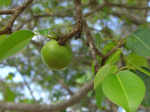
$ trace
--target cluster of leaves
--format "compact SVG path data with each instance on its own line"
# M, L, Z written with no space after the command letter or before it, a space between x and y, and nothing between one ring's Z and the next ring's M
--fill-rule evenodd
M94 85L98 104L101 108L100 104L103 99L103 94L113 102L124 108L128 112L134 112L142 101L145 95L145 86L143 81L139 78L137 74L141 74L138 72L132 72L137 70L139 71L145 75L145 74L149 76L150 72L142 67L147 67L148 69L149 65L147 59L150 55L149 54L149 47L150 43L148 37L149 39L149 35L150 29L141 27L135 32L128 36L126 40L126 48L130 50L132 50L128 53L124 53L122 54L126 56L124 60L126 64L127 65L120 68L119 70L117 66L113 65L118 61L120 53L118 54L117 52L110 57L111 61L110 61L100 69L96 75ZM148 101L149 100L145 101L148 102Z

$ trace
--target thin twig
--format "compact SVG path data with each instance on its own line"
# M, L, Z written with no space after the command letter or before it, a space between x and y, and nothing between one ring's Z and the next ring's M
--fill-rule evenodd
M126 4L118 4L110 3L110 2L106 4L107 6L112 7L124 8L132 10L150 10L150 7L147 6L147 7L134 6L130 6Z
M0 31L0 35L3 34L11 33L12 32L12 28L15 21L20 14L34 1L32 0L28 0L26 3L21 6L20 6L16 8L14 13L11 18L8 22L8 23L5 27L5 28Z
M76 13L76 27L72 29L75 29L70 33L63 36L59 39L59 43L62 45L64 45L66 42L67 41L74 36L80 33L81 33L82 29L82 13L81 0L74 0L75 7Z
M102 65L104 65L106 61L109 57L110 56L114 53L122 46L123 46L125 41L123 40L125 39L121 39L117 42L119 43L113 48L112 49L112 50L107 53L102 59Z
M65 83L63 79L60 79L58 80L62 87L66 90L67 90L68 93L72 96L74 94L71 90Z
M89 91L92 90L94 85L92 84L94 84L93 81L89 81L91 82L85 84L82 88L73 95L70 99L63 102L58 103L54 104L33 104L17 103L10 103L1 101L0 104L0 108L6 110L16 111L27 112L54 112L61 111L67 108L68 107L80 102L82 98L83 99L86 96Z
M0 15L4 15L13 14L15 13L15 9L8 9L6 10L0 10Z
M33 96L33 92L31 88L26 80L24 76L21 75L22 78L25 85L28 89L30 93L30 95L31 95L33 100L36 101L36 99L34 95Z
M92 35L90 31L86 22L85 20L84 23L84 28L88 42L89 46L90 47L92 56L96 63L95 66L95 74L98 70L99 66L97 59L97 55L103 58L104 56L96 47L94 43Z

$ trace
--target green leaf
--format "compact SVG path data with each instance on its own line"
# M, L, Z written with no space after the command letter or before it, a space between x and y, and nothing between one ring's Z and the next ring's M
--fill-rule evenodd
M105 65L101 68L99 69L94 79L94 87L95 89L100 86L102 82L105 78L106 77L111 74L117 72L118 70L117 66L112 65L108 64Z
M102 90L102 86L101 86L96 89L95 90L96 95L95 93L96 101L96 105L99 106L97 107L101 109L102 107L102 102L104 98L104 95Z
M39 33L39 34L49 38L52 39L57 39L57 35L56 32L55 32L48 28L49 29L41 29L36 32Z
M121 52L122 52L120 48L117 52L116 52L111 56L110 56L106 62L108 64L116 64L120 59Z
M94 80L94 87L96 94L96 99L97 105L100 109L101 107L101 103L103 99L103 94L101 86L102 83L106 76L107 77L109 75L118 71L117 67L113 65L106 64L106 65L99 69L99 71L98 71Z
M150 72L149 72L142 68L144 67L148 67L148 62L146 58L142 56L140 56L136 55L138 54L132 53L130 55L125 58L126 62L129 67L129 68L134 69L136 69L144 73L149 76L150 76Z
M0 6L9 6L11 4L11 0L0 0Z
M35 100L31 99L19 99L19 102L24 103L33 104Z
M81 0L82 3L85 4L89 2L89 0Z
M125 70L120 72L116 75L113 74L107 77L104 81L102 85L103 91L106 97L113 102L118 105L122 107L128 112L136 112L136 110L142 101L144 97L145 93L145 86L142 80L132 72Z
M127 0L127 3L130 5L136 5L136 0Z
M93 60L91 67L92 75L95 75L95 66L96 62L94 61Z
M34 34L30 31L26 30L20 30L22 31L18 31L12 34L7 37L4 38L3 36L4 40L3 38L1 42L0 40L0 61L1 61L6 58L8 58L8 57L13 55L19 51L27 45L32 38Z
M150 93L149 95L150 87L150 77L148 76L146 76L148 75L140 71L136 70L135 70L136 71L132 71L134 72L141 78L142 78L145 84L146 88L146 94L142 103L142 105L147 107L150 106Z
M15 75L15 74L10 72L6 78L6 80L13 80L13 79Z
M4 93L4 97L5 101L14 101L16 96L16 94L8 87L7 86Z
M49 34L49 29L41 29L37 31L38 33L44 36L48 36Z
M131 53L131 54L126 57L125 56L126 63L127 65L136 66L134 67L139 67L143 66L148 67L148 62L146 58L142 56L140 56L134 53Z
M84 84L86 82L92 79L92 77L91 72L87 71L87 73L80 77L76 79L76 82L80 84Z
M97 33L94 35L95 39L95 44L97 48L101 48L101 45L103 40L100 33Z
M137 54L133 53L130 54L130 55L125 58L126 62L126 64L130 67L128 68L136 69L144 73L149 76L150 76L150 72L149 72L142 68L143 67L148 67L148 62L146 58L142 56L138 56Z
M149 72L146 70L140 67L136 67L135 69L136 69L146 74L146 75L150 76L150 72Z
M0 38L0 45L4 42L7 37L7 35L1 35Z
M108 53L110 50L116 46L116 43L112 42L110 42L104 46L103 50L102 50L104 54Z
M135 32L128 37L127 40L127 44L126 44L128 48L132 50L136 53L141 56L150 56L150 41L149 37L150 33L150 28L144 28L142 27L140 28Z
M98 3L101 4L102 4L102 0L98 0Z

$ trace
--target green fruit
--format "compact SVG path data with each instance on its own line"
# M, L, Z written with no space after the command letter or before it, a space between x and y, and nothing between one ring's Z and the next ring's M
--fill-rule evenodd
M47 42L43 47L41 50L41 52L42 58L46 65L48 65L49 68L54 69L61 69L67 66L70 62L72 58L72 52L70 48L69 47L64 45L64 46L57 44L59 43L55 40L50 40L52 41Z

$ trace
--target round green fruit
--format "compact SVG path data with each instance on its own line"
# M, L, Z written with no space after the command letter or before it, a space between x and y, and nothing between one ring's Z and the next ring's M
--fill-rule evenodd
M72 58L72 52L70 48L68 47L70 46L63 45L59 45L57 41L56 40L52 40L48 42L43 46L43 49L42 47L41 52L42 58L46 65L49 65L47 66L51 69L61 69L67 66L70 62Z

